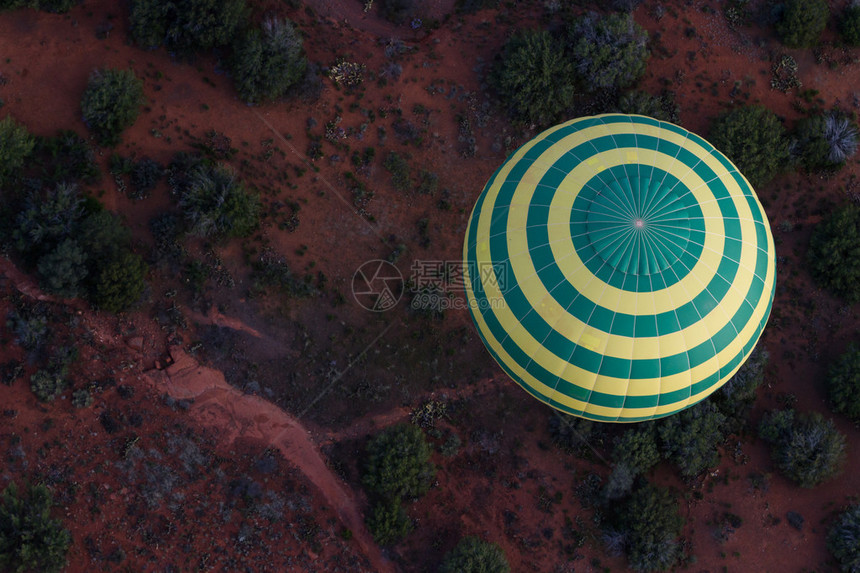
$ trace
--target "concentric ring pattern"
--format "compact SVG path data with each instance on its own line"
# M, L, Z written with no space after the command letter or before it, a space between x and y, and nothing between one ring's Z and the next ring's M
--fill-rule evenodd
M775 283L774 245L767 218L750 184L730 161L705 140L675 125L642 116L612 114L577 119L550 129L518 149L493 175L478 199L468 225L464 248L466 294L477 329L498 364L531 395L564 412L599 421L633 422L671 415L707 397L735 373L756 345L770 313Z

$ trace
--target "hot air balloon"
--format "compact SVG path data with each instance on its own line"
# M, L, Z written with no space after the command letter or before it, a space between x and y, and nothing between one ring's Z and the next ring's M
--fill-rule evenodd
M561 411L595 421L634 422L668 416L701 401L730 379L753 350L769 317L775 286L774 244L768 221L752 187L731 161L702 138L676 125L642 116L611 114L575 119L545 131L518 149L497 169L478 198L469 222L464 243L465 288L470 310L481 339L503 370L532 396Z

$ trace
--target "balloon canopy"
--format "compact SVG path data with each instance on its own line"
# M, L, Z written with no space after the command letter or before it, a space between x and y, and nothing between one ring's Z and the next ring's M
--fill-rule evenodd
M479 197L468 224L464 247L466 293L474 322L489 351L510 377L536 398L564 412L597 421L634 422L667 416L699 402L728 381L751 353L769 317L775 286L774 244L767 218L749 182L723 154L697 135L675 125L642 116L613 114L575 119L545 131L515 151L494 174Z

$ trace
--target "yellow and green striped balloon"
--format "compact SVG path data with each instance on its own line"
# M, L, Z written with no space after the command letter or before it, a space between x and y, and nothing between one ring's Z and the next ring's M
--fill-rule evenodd
M598 421L634 422L671 415L700 401L724 384L746 360L760 337L771 310L775 284L774 245L767 218L750 184L732 163L704 139L680 127L643 116L612 114L576 119L547 130L517 150L493 175L478 199L468 225L464 248L466 293L477 330L499 365L532 396L564 412Z

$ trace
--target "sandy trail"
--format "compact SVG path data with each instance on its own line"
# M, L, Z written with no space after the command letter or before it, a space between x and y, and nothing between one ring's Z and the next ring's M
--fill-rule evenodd
M385 558L365 527L355 496L329 469L309 433L301 424L275 405L257 396L245 394L229 385L221 372L201 365L193 358L180 349L173 349L171 353L174 363L164 370L152 370L145 373L146 379L160 391L165 391L175 399L194 399L188 414L200 425L216 429L223 443L230 444L239 439L254 439L280 450L282 454L315 484L328 504L334 508L345 527L350 529L363 554L369 559L375 572L395 572L393 564Z

